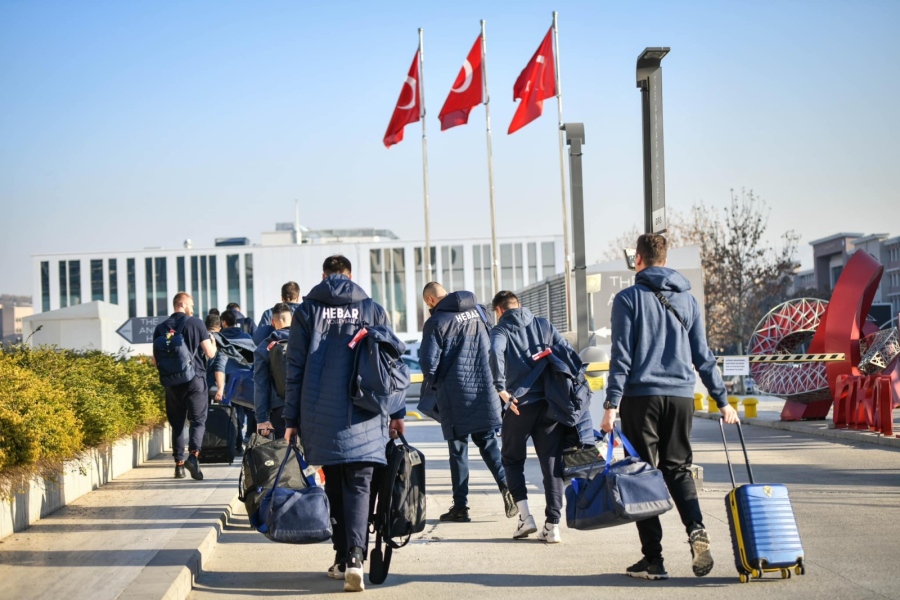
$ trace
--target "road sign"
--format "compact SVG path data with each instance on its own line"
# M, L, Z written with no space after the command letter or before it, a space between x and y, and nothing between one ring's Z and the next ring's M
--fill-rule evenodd
M168 315L164 316L150 317L138 317L132 318L125 322L116 332L128 342L134 344L153 343L152 335L158 324L168 319Z

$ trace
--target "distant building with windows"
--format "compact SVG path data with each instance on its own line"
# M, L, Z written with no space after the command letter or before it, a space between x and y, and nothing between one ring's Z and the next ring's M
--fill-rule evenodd
M22 341L23 324L22 319L33 314L33 307L29 305L25 305L10 303L6 303L0 306L0 341L7 343L13 343Z
M187 240L184 248L78 253L41 254L32 256L35 312L45 312L98 300L127 307L129 318L170 314L173 294L185 290L193 295L196 315L204 315L213 307L223 310L228 303L237 302L244 312L256 320L262 312L280 300L280 288L285 281L298 281L303 295L321 280L321 263L332 254L345 254L353 263L353 279L387 310L395 329L401 336L417 337L427 316L420 292L427 282L423 260L423 241L402 241L389 230L357 229L309 230L280 223L274 232L262 233L263 244L251 245L247 238L227 238L210 248L196 248ZM493 294L491 248L489 238L432 240L431 260L434 278L450 290L471 289L482 302L489 302ZM517 290L563 271L562 237L549 235L498 239L501 288Z

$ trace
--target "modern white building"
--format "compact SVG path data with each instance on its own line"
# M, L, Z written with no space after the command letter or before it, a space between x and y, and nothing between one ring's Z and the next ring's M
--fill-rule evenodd
M419 336L426 315L420 293L426 282L421 240L403 241L387 230L359 229L311 231L279 225L273 233L262 235L263 245L253 245L245 238L222 239L212 248L195 248L187 241L184 248L78 253L41 254L32 256L35 314L93 301L103 301L127 308L127 317L161 316L171 312L171 298L179 291L187 291L194 297L196 314L204 315L213 307L223 310L229 302L238 302L244 313L256 319L266 309L280 301L280 288L286 281L296 281L304 294L321 280L321 265L326 257L340 253L352 260L354 280L387 309L397 334L408 339ZM452 290L472 290L481 301L488 302L493 294L490 239L469 238L432 240L433 278ZM563 271L562 237L549 235L498 239L501 288L517 290Z

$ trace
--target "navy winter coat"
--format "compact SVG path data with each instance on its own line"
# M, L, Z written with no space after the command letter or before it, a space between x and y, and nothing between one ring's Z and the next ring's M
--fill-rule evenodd
M493 385L490 364L490 342L487 328L477 308L475 295L467 291L450 293L438 303L424 325L419 357L424 376L436 389L437 414L441 423L444 438L448 440L476 433L491 431L501 427L501 401Z
M532 356L553 345L566 343L557 330L545 319L535 316L525 307L506 310L491 331L491 366L495 388L499 391L506 390L516 397L520 405L528 404L545 398L542 380L529 381L529 376L533 375L534 362Z
M268 307L263 313L252 335L254 342L258 345L268 338L275 329L272 325L273 309ZM292 314L300 304L289 302L287 303L291 308Z
M271 374L270 366L269 343L287 340L291 329L287 328L273 331L268 338L262 341L255 350L253 366L254 370L254 399L257 422L262 423L270 420L271 411L284 406L285 402L277 393Z
M294 312L288 343L284 417L287 427L300 427L301 440L309 463L323 466L360 462L386 464L385 448L389 439L389 417L355 408L349 396L349 386L355 354L348 344L364 323L390 326L384 309L369 298L362 288L344 275L329 275L313 288Z

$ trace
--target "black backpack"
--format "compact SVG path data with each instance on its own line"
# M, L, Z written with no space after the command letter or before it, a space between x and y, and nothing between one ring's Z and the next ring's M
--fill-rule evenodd
M286 397L286 357L288 349L288 340L281 340L270 344L269 349L269 362L270 374L272 379L278 396L283 399Z
M374 473L370 501L370 522L376 535L375 547L371 554L369 578L372 584L382 584L388 575L393 549L401 548L408 544L414 534L422 532L426 524L425 457L420 451L409 445L401 433L399 443L393 440L388 443L386 450L387 465L376 469ZM382 551L382 540L386 548Z
M189 349L182 333L187 322L190 317L186 316L175 329L171 329L164 335L157 338L153 341L153 355L159 372L160 382L163 386L170 386L188 383L194 379L195 375L193 360L193 354Z

